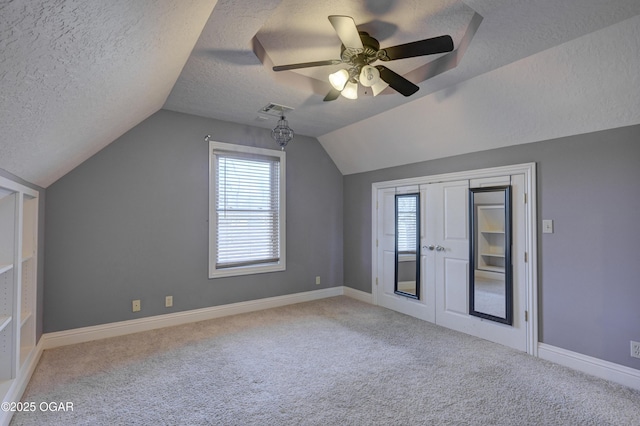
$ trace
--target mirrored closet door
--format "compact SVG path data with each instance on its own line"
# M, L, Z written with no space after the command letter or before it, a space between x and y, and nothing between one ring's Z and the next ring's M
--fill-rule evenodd
M469 314L486 319L510 325L512 324L513 300L513 288L511 264L511 185L474 188L469 189L470 227L472 231L470 241Z

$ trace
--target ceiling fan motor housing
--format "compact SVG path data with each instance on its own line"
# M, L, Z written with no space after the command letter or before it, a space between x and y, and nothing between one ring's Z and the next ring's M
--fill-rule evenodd
M353 48L348 48L341 44L341 60L345 63L350 65L356 69L349 73L358 76L362 67L371 63L381 58L379 51L384 55L384 51L379 50L380 45L378 41L366 32L360 31L359 34L363 45L363 49Z

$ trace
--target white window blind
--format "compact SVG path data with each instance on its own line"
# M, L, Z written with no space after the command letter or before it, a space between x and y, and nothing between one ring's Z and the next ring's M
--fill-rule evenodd
M261 264L277 263L280 259L280 163L279 157L259 156L234 152L214 151L215 177L215 191L216 251L215 268L219 269Z
M413 197L397 197L397 234L398 253L417 253L417 226L416 228L417 222L417 200Z

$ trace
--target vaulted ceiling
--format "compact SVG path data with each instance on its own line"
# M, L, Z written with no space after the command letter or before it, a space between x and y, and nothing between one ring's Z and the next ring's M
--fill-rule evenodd
M317 137L343 173L348 174L422 160L625 125L640 123L638 70L640 66L640 2L633 0L380 0L349 1L329 0L153 0L90 2L79 0L13 0L0 3L0 167L44 188L161 108L270 129L278 119L260 112L271 101L294 109L286 114L296 133ZM351 15L360 30L369 32L385 47L446 34L453 36L454 52L389 62L384 64L418 84L420 91L408 98L389 89L375 98L361 90L359 100L322 101L330 88L326 76L338 66L318 67L297 71L273 72L273 65L339 58L340 41L326 16Z

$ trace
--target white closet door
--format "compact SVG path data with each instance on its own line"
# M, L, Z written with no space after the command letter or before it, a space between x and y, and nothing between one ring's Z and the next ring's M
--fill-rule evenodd
M528 242L527 225L530 221L524 195L527 190L527 177L524 173L477 179L470 175L471 180L460 180L420 184L421 236L421 279L420 300L411 299L394 293L395 270L395 193L407 192L408 188L382 188L377 190L378 207L377 212L377 270L378 284L375 291L379 305L459 331L524 351L528 351L528 325L525 321L525 314L528 304L527 288L535 288L528 280L525 258ZM513 240L512 253L513 275L513 325L508 325L469 315L469 188L512 184L512 232Z
M433 203L433 185L420 185L421 203L421 280L422 284L421 293L425 310L425 315L424 319L432 323L436 323L436 292L435 288L436 270L436 262L434 237L435 233L435 210L431 207Z
M468 315L468 251L468 189L464 195L455 188L443 188L444 200L442 222L442 241L441 246L445 247L444 254L438 264L439 274L436 281L437 300L436 313L436 323L443 326L523 351L527 351L527 331L524 319L526 303L526 280L524 261L526 225L525 221L524 192L524 174L496 178L482 179L472 179L471 187L482 187L509 184L512 186L512 239L513 287L513 325L508 325ZM461 240L464 231L467 241L463 244ZM460 215L462 210L466 213L463 221ZM465 262L465 277L462 273L462 266ZM464 201L465 208L461 209Z
M378 191L378 198L379 202L378 209L378 264L379 268L378 275L378 303L382 306L395 310L394 298L395 256L395 188L387 188Z
M377 296L377 303L381 306L428 321L434 322L434 303L432 299L425 301L425 280L421 270L420 296L419 300L396 294L395 289L395 194L419 193L419 189L417 185L394 188L379 189L377 194L378 204L377 213L378 218L377 259L378 270L377 274L378 280L376 288ZM425 261L422 255L421 268Z
M433 254L435 262L435 289L436 307L435 311L436 323L449 328L461 329L468 320L468 263L469 247L468 224L468 181L462 181L438 183L429 185L430 203L428 203L429 214L433 219L431 238L427 238L430 244L436 245Z

